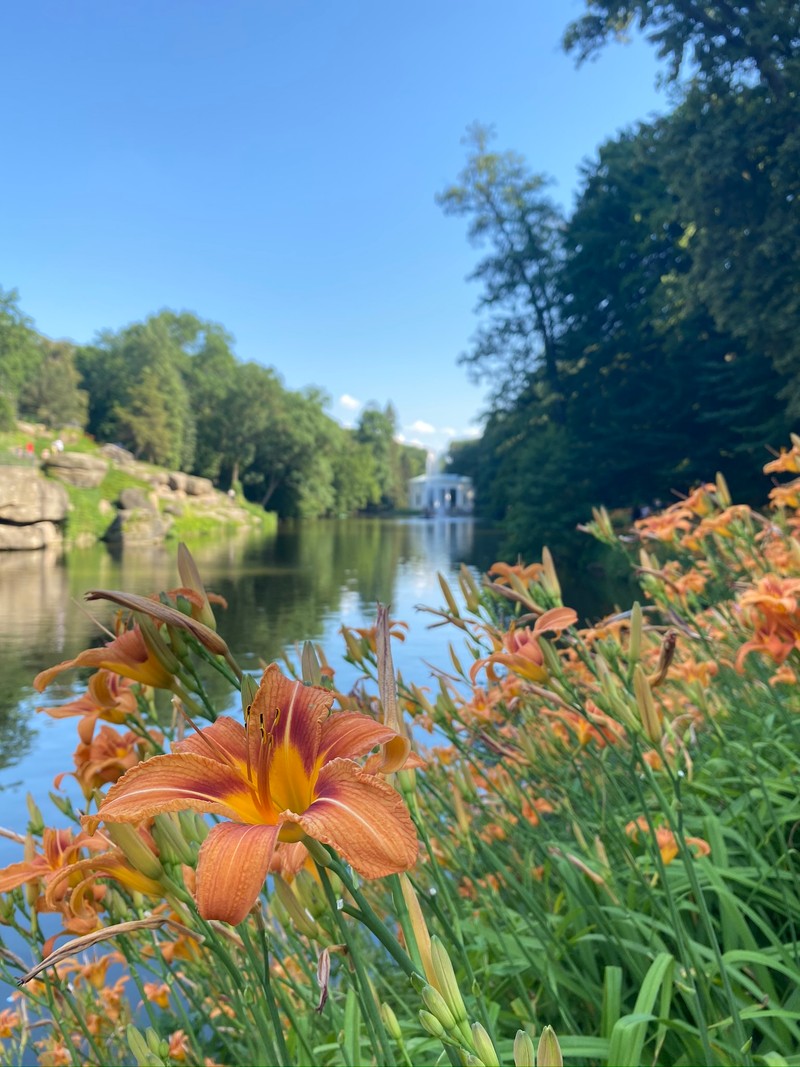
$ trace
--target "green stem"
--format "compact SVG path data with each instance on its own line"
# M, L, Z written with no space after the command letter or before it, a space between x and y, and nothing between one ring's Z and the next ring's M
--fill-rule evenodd
M268 1058L268 1062L276 1067L286 1067L289 1057L283 1039L282 1027L272 999L268 976L269 960L265 949L260 960L254 948L248 927L248 919L237 926L248 957L256 975L260 975L272 1027L274 1033L271 1035L265 1019L254 1003L252 1012L264 1043ZM277 1051L273 1042L273 1035L279 1047Z
M317 866L329 906L338 923L341 934L348 948L350 960L353 966L356 977L355 987L369 1031L374 1052L380 1051L383 1063L394 1065L396 1061L388 1041L357 946L353 945L351 933L343 919L343 911L349 913L346 908L340 910L325 867Z

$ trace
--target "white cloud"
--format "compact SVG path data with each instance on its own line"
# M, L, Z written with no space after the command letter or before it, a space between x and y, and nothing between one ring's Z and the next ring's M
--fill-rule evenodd
M434 426L422 420L417 419L409 428L411 430L421 434L432 434L437 432Z
M458 436L458 432L452 427L444 427L441 432L448 438L453 438Z
M362 406L362 402L348 394L343 394L339 399L339 404L343 407L349 410L356 410Z
M481 437L483 432L480 427L469 427L465 432L464 436L468 438L475 439Z

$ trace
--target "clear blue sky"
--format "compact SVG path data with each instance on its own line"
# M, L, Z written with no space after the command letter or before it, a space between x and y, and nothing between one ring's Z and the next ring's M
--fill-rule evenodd
M30 0L4 5L0 41L4 158L0 174L0 286L19 289L22 306L45 334L87 343L100 328L117 329L163 307L188 310L224 324L236 339L237 356L275 366L289 389L317 384L331 396L330 413L347 423L357 416L356 401L394 402L404 437L441 449L449 430L465 435L482 406L484 390L471 384L457 361L475 328L476 287L465 282L478 254L467 242L465 220L444 217L433 197L456 177L464 162L463 132L473 120L496 125L498 149L513 148L554 179L553 196L569 207L577 187L580 163L615 131L666 106L654 87L656 59L645 43L610 48L598 61L577 71L558 43L565 24L583 10L581 0L312 0Z

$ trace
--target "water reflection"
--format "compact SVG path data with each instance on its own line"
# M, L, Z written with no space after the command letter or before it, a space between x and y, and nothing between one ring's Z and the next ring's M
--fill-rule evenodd
M412 622L412 633L398 653L405 675L416 668L423 682L431 673L421 662L437 659L437 644L447 653L443 632L426 630L427 620L413 617L417 603L440 603L436 571L453 577L462 561L483 569L493 561L494 545L476 559L479 529L471 520L435 521L413 520L387 521L357 519L338 522L305 523L287 527L269 537L240 536L191 546L207 586L226 597L231 607L219 615L219 628L245 669L280 657L282 650L308 638L321 641L335 658L342 648L337 633L341 625L370 625L378 600L392 605L394 615ZM0 555L0 769L18 765L17 772L49 789L53 776L67 765L74 742L74 724L57 723L34 712L37 705L63 703L83 689L88 672L62 674L43 698L30 685L37 672L106 639L100 624L111 626L114 608L102 603L84 604L83 593L90 588L116 588L144 594L178 585L174 545L130 548L114 556L103 545L67 553L43 552ZM211 695L221 707L232 698L215 675ZM7 775L1 775L0 790L11 785ZM351 681L344 666L341 685Z

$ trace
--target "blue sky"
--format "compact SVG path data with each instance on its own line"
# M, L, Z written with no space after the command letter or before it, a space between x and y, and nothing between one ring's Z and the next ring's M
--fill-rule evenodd
M498 149L512 148L554 179L552 195L568 207L579 182L579 165L613 132L666 106L654 87L657 60L644 42L614 48L578 71L559 47L564 25L583 10L581 0L402 0L135 0L28 0L4 7L0 49L0 89L4 103L4 162L0 172L0 286L19 289L22 306L45 334L87 343L100 328L117 329L163 307L186 309L223 324L235 336L237 356L274 366L290 389L317 384L331 397L330 413L347 424L357 417L357 403L393 401L404 438L436 448L476 427L485 394L456 362L475 329L478 288L464 281L479 253L466 242L466 220L445 217L433 200L464 166L464 129L475 120L496 125Z

